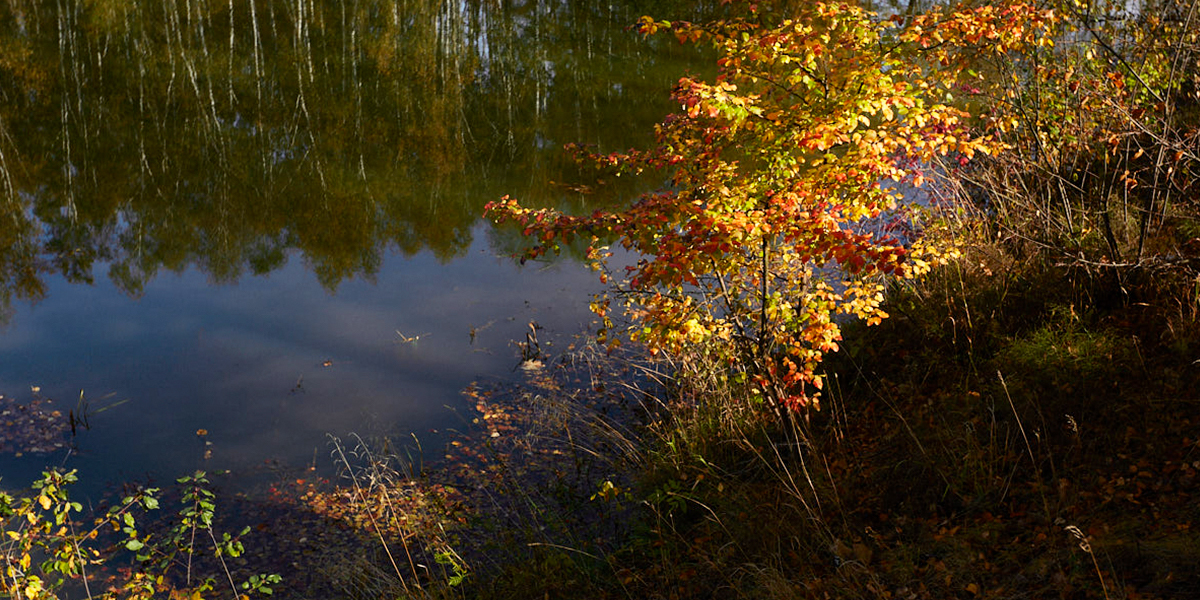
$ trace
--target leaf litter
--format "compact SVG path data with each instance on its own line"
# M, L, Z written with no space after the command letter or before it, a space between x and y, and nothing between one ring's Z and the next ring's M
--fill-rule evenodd
M11 454L19 457L25 454L47 454L56 452L68 446L71 429L71 420L70 416L55 408L53 400L38 396L24 403L12 397L0 396L0 453Z

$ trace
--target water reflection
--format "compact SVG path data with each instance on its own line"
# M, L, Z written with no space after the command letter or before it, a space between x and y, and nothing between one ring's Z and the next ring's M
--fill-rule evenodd
M644 42L624 28L644 11L675 19L706 3L557 0L162 0L10 0L0 3L0 312L7 323L0 336L0 392L26 400L33 385L65 415L83 390L90 403L90 430L81 430L71 462L96 483L152 474L175 476L197 467L247 472L268 458L329 469L325 433L421 435L459 423L446 409L472 379L515 376L512 345L535 319L549 331L573 333L587 325L586 299L596 277L576 264L518 266L496 254L518 246L514 232L481 226L482 205L507 193L541 205L581 201L581 194L546 181L575 182L582 176L560 149L565 142L588 142L616 150L646 143L653 124L671 108L667 90L694 59L692 51L666 39ZM16 456L0 446L4 486L26 481L59 455ZM637 192L609 183L607 198Z
M0 7L0 79L0 304L45 298L50 274L75 283L91 283L98 266L125 293L138 296L158 273L197 267L217 284L278 270L295 253L330 291L350 278L375 276L386 252L431 252L443 260L463 254L483 203L505 192L552 203L556 192L539 184L571 177L558 149L568 140L630 145L669 107L661 91L682 69L683 54L640 42L623 28L641 14L625 4L557 1L325 0L173 0L133 3L121 0L11 0Z

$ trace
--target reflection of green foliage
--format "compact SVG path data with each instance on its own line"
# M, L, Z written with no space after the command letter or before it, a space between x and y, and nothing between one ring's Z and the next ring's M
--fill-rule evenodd
M198 267L219 283L276 269L297 253L330 290L346 279L376 273L386 252L430 251L445 261L463 252L484 202L529 182L570 179L575 165L556 158L563 142L585 140L612 145L636 142L613 137L644 130L666 110L663 75L678 71L676 50L646 46L624 28L639 15L624 6L602 8L589 3L485 3L468 11L431 0L371 0L348 6L335 2L237 3L213 1L136 3L84 0L53 4L16 0L0 6L0 241L0 305L44 295L42 276L54 272L73 282L90 282L95 265L108 263L109 277L123 290L136 296L159 271ZM640 112L627 109L648 95L663 103Z
M0 235L0 321L5 320L7 310L13 299L37 301L44 297L46 293L45 285L38 275L37 260L37 247L31 234L33 227L28 218L13 208L12 204L0 204L0 224L12 234Z

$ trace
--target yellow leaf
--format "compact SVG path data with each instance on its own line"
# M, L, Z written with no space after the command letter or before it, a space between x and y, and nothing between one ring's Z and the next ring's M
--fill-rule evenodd
M38 498L38 502L44 510L50 510L52 502L50 498L44 495L40 495Z
M24 590L26 597L31 598L37 598L43 589L41 579L35 576L28 577L28 583Z

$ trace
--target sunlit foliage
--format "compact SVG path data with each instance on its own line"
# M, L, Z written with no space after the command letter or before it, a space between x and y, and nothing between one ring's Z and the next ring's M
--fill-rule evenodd
M748 17L696 25L643 18L638 27L645 33L670 32L682 42L709 42L720 50L719 75L710 83L684 76L673 93L681 108L657 128L657 144L649 150L590 157L621 174L659 168L670 174L670 184L622 209L579 216L526 208L508 197L489 206L493 218L515 220L540 242L527 253L533 257L577 238L591 240L598 268L610 254L601 244L613 241L639 259L616 284L616 292L635 322L629 336L654 350L716 359L732 366L736 377L745 377L755 395L777 410L814 406L824 381L816 368L825 354L839 349L841 315L877 322L888 315L880 309L886 277L919 277L942 252L917 239L901 239L881 232L876 219L905 199L895 184L924 185L931 161L951 157L962 161L1001 150L1004 145L990 133L976 133L956 98L976 59L1051 42L1041 34L1055 14L1020 2L933 11L909 17L884 19L850 4L818 3L772 25L750 5ZM605 296L594 303L595 312L607 319L611 300Z

